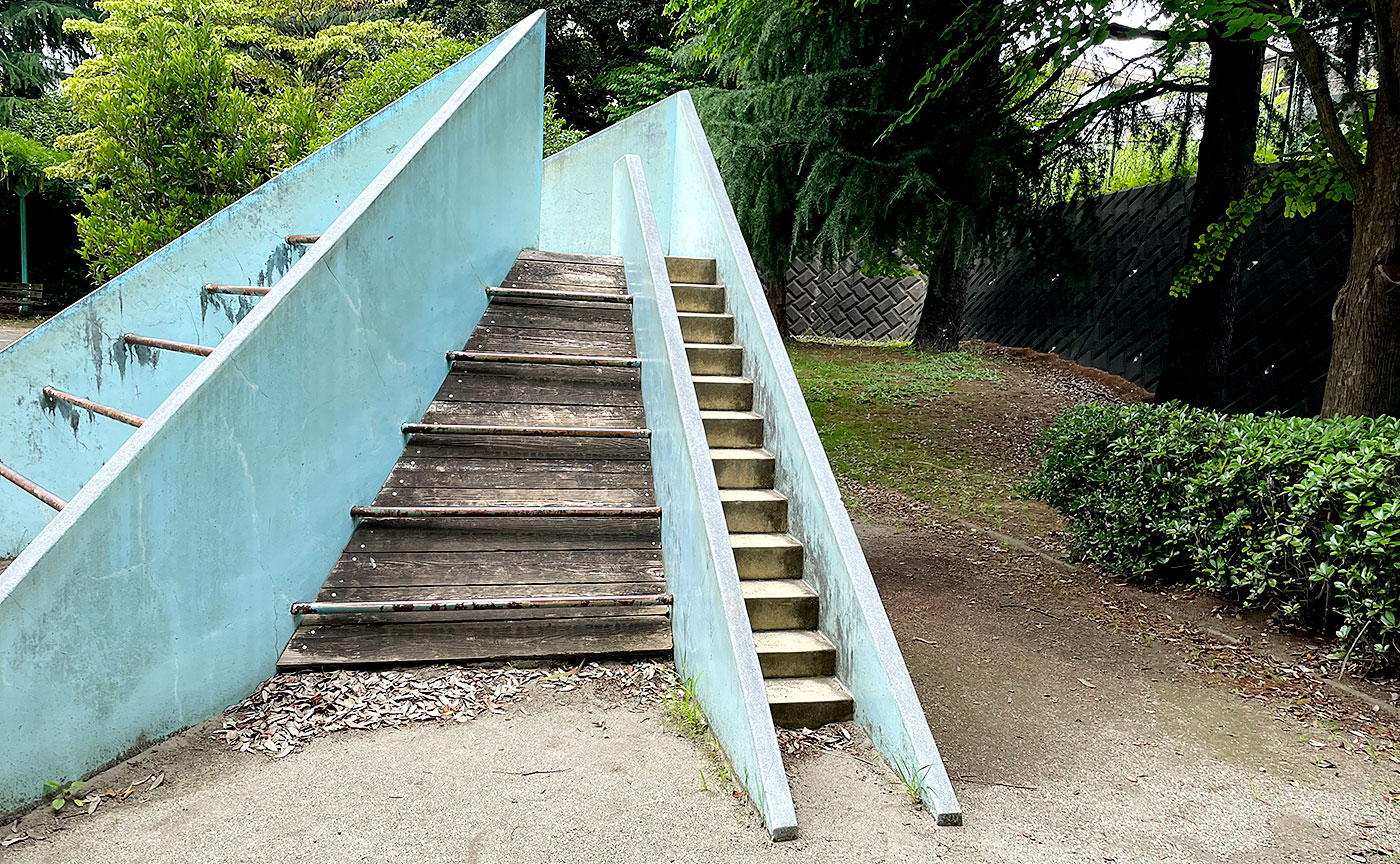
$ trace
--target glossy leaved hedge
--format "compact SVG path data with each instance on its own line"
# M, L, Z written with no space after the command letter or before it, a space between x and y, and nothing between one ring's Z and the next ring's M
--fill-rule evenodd
M1400 645L1400 418L1293 418L1274 415L1225 415L1173 405L1115 406L1088 404L1068 412L1042 434L1036 445L1045 461L1029 483L1028 492L1047 501L1068 518L1079 555L1128 576L1196 580L1206 589L1247 606L1277 608L1295 624L1332 633L1363 650L1394 654Z

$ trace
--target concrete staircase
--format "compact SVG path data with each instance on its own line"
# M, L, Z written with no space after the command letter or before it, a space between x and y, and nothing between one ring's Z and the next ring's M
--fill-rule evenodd
M774 488L775 459L764 447L764 418L753 411L753 382L742 376L744 348L734 343L734 320L725 310L725 286L717 284L715 263L712 259L668 258L667 263L693 380L717 478L720 495L775 725L792 728L811 727L852 718L854 700L835 676L836 648L818 630L820 597L803 579L804 550L801 544L787 533L787 498Z

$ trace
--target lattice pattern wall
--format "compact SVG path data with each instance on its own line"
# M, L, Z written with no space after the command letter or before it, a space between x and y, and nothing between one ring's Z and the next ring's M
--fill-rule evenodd
M815 262L793 262L785 275L787 331L794 335L811 335L847 339L880 340L904 340L912 337L926 290L926 283L920 276L895 280L865 276L860 272L858 262L848 259L835 271L823 269Z
M1034 248L979 265L970 281L963 336L1054 353L1083 364L1118 374L1150 390L1157 384L1164 358L1170 309L1167 289L1187 249L1187 221L1192 179L1129 190L1058 208L1045 220ZM1286 219L1278 201L1264 211L1241 241L1244 267L1236 324L1230 409L1311 414L1319 409L1330 348L1330 307L1345 276L1350 244L1350 205L1326 202L1308 219ZM861 276L851 264L834 273L821 273L809 265L796 264L788 271L788 322L792 333L867 339L907 338L913 330L925 290L921 280L875 280Z

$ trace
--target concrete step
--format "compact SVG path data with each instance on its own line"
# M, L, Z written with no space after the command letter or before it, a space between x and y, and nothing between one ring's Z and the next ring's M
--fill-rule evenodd
M808 630L771 630L753 633L762 671L765 678L824 676L834 675L836 667L836 649L820 632Z
M737 448L762 446L763 442L763 417L750 411L713 411L701 410L701 416L708 442L711 447L728 447Z
M720 488L719 494L730 533L771 533L787 531L788 502L785 496L770 489L730 489Z
M731 344L734 339L734 320L729 314L681 312L678 315L684 342L691 343L720 344Z
M691 258L667 256L666 261L669 279L673 283L712 284L717 283L717 273L715 260L706 258Z
M780 533L753 533L749 534L730 534L730 540L741 580L800 579L803 571L804 549L801 543L789 535Z
M816 728L827 723L849 720L853 717L854 703L849 693L835 677L792 677L766 679L765 683L774 724L784 728Z
M752 489L773 488L775 463L773 455L760 448L712 448L710 452L719 487L737 489Z
M737 376L691 375L701 410L723 410L746 411L752 409L753 395L753 381Z
M791 630L814 629L818 626L819 598L815 591L800 579L762 579L740 581L752 629L756 631L765 630Z
M725 303L724 286L720 285L671 282L672 289L678 311L691 312L721 313L725 311Z
M687 343L685 347L692 374L705 375L742 375L743 351L741 346L729 344L723 345L713 345L700 343L692 344Z

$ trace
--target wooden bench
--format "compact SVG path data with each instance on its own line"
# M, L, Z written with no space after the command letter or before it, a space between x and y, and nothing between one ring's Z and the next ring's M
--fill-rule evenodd
M44 288L43 284L6 283L0 282L0 313L19 314L27 314L44 308Z

